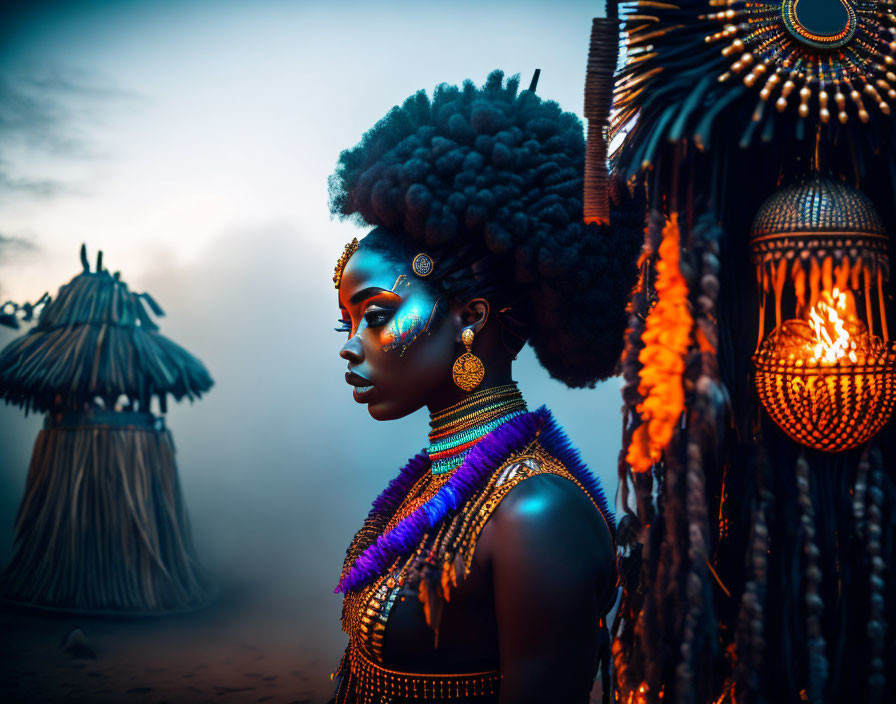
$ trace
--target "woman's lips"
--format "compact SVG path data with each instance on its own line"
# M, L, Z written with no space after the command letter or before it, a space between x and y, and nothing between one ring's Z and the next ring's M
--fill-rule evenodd
M353 397L357 402L362 403L369 401L368 397L370 393L374 391L374 387L372 386L360 387L356 387L353 391Z
M373 391L374 385L367 379L353 372L347 372L345 376L347 383L355 387L353 391L353 397L358 402L364 402L369 394Z

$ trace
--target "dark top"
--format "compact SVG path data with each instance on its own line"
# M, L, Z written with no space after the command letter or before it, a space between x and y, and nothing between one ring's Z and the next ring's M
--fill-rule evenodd
M411 579L396 589L383 634L380 667L405 673L463 673L498 670L501 676L500 695L471 697L470 702L587 702L598 667L600 620L612 605L615 594L615 548L608 524L589 496L565 472L559 462L538 446L527 454L535 460L537 469L519 478L489 506L471 556L469 572L450 592L439 620L437 633L428 625L418 591L420 579ZM521 459L520 455L510 458L494 475ZM365 701L362 696L342 701Z

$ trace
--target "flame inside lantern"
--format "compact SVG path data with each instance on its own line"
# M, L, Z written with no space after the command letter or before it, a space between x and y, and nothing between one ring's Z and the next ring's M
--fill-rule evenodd
M845 182L826 179L815 173L777 191L762 204L751 227L750 246L759 291L755 384L761 402L773 421L797 442L823 451L840 452L863 444L884 426L896 408L896 344L889 339L885 287L890 275L888 233L870 198ZM774 327L768 332L766 313L773 305Z
M847 314L847 294L834 287L833 292L823 292L821 299L809 312L809 324L815 334L817 342L814 346L811 360L823 363L834 363L847 356L852 363L859 361L856 354L856 341L850 334L845 325Z
M804 317L787 320L769 336L763 347L779 359L795 362L799 366L847 366L860 363L880 352L884 344L881 338L868 332L867 326L857 317L852 293L835 287L830 291L823 291Z
M880 429L892 413L896 399L896 382L893 372L896 367L896 346L869 332L867 326L857 316L853 292L834 287L821 293L803 317L786 320L764 340L754 359L757 366L757 387L763 404L777 424L800 443L828 451L840 451L859 445Z

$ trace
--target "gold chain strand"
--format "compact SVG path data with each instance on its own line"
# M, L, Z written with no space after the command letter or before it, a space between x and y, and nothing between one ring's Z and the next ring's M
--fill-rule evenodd
M460 432L463 426L476 425L498 417L504 415L510 405L526 405L522 396L517 395L512 398L490 405L454 419L450 423L446 423L432 429L429 434L431 440Z
M476 415L484 410L498 407L509 402L523 399L522 395L518 391L514 392L509 392L495 397L483 399L477 404L464 409L450 416L440 420L431 422L431 427L430 434L434 434L443 431L446 427L459 422L464 419Z
M475 400L474 402L468 402L443 412L437 417L431 418L430 427L436 427L447 422L454 418L469 412L473 409L504 399L521 396L519 390L514 388L508 390L487 395Z
M438 432L446 426L456 422L461 419L475 414L485 408L492 407L501 403L505 403L509 400L517 399L523 396L517 391L480 399L477 403L464 407L453 413L440 419L431 421L431 432Z
M477 402L486 396L519 390L516 381L510 384L482 389L471 394L463 400L436 413L432 416L436 419L451 413L464 406Z
M526 402L520 397L486 408L458 419L450 425L441 426L429 434L430 443L441 441L450 436L489 422L514 411L526 410Z
M464 416L459 417L430 431L429 436L430 444L448 436L455 434L465 428L483 423L505 414L508 407L513 406L526 405L521 397L514 397L479 409Z
M462 401L439 412L431 415L431 425L448 416L482 401L484 397L502 395L518 391L517 383L510 384L481 390L474 393Z
M479 418L484 414L494 411L499 412L509 404L523 401L522 395L517 392L500 400L493 400L489 399L487 403L474 410L470 411L464 415L457 416L433 426L430 432L430 436L438 436L443 435L450 429L467 422L472 419Z

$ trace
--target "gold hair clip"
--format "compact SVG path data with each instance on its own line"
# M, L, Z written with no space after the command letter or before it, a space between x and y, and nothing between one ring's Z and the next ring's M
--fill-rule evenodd
M356 252L359 246L359 241L357 237L355 237L346 246L341 256L336 265L333 277L333 281L336 289L340 288L341 281L344 269L352 255Z

